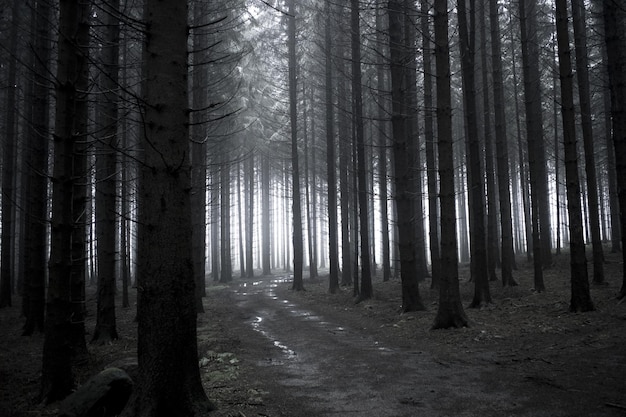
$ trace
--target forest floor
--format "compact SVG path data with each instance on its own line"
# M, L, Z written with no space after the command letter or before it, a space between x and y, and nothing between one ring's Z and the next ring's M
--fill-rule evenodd
M429 279L419 286L427 311L400 314L401 288L397 278L387 282L374 279L374 298L355 305L351 288L344 288L337 294L329 295L327 277L305 280L306 292L292 292L289 273L246 279L236 279L229 285L210 284L205 301L206 313L199 315L198 342L201 372L206 392L219 408L210 417L292 416L296 417L341 415L378 416L626 416L626 303L614 299L621 285L622 270L621 255L606 253L605 273L608 285L591 287L595 312L569 314L569 266L566 254L555 258L555 266L545 271L546 292L533 292L532 266L521 262L515 277L520 286L503 288L499 282L491 283L492 304L482 309L465 309L471 325L464 329L430 331L437 308L438 291L429 290ZM19 299L15 305L0 312L0 417L55 416L59 404L38 405L43 336L22 337ZM78 366L76 377L79 383L113 363L133 361L136 350L134 308L117 309L119 340L105 346L89 345L89 359ZM463 303L467 307L473 296L473 284L467 281L468 267L460 268ZM87 306L90 313L85 328L92 329L95 322L95 301L92 290Z

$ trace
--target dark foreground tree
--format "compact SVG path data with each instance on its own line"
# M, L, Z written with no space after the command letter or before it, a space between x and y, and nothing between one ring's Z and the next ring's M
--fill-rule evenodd
M447 0L435 0L434 5L435 15L434 20L436 73L438 150L439 162L441 226L441 279L439 285L440 294L437 314L433 325L433 329L468 326L467 319L461 301L459 286L455 202L452 121L449 44L448 35L448 7Z
M390 54L392 97L393 164L394 168L395 198L397 217L398 241L400 260L400 274L402 285L402 312L424 310L425 308L420 297L415 243L413 205L411 199L412 192L410 179L412 175L409 157L408 123L407 116L409 110L406 105L407 83L409 78L406 74L408 69L406 65L409 55L403 39L407 32L404 23L404 8L401 1L389 1L388 5L390 28Z
M609 81L611 96L611 110L613 129L613 141L614 145L617 176L618 195L620 210L622 249L622 253L626 261L626 210L626 69L626 9L620 0L603 0L603 10ZM623 268L623 282L618 297L620 299L626 297L626 269Z
M189 146L189 127L187 70L187 3L176 0L147 0L144 7L146 34L143 66L144 88L144 122L143 148L145 153L140 175L137 284L138 352L139 371L133 393L122 415L147 417L166 416L190 416L203 415L212 408L202 387L198 365L195 292L195 283L192 265L192 229L190 203L191 176Z
M556 22L561 92L561 106L563 127L568 211L570 239L571 299L569 310L575 312L594 310L589 290L587 263L583 233L583 222L582 218L580 185L577 162L578 158L576 134L576 121L574 107L574 94L569 35L567 5L567 0L556 0Z
M52 212L50 242L49 275L45 322L45 337L43 351L41 400L45 403L50 403L61 399L68 395L73 387L72 360L76 347L84 347L84 330L81 319L78 326L75 320L75 275L77 264L74 234L76 226L74 215L74 199L80 155L77 155L78 141L84 140L85 130L87 78L87 47L89 36L89 10L88 3L67 0L60 2L59 15L58 59L55 90L56 98L52 192Z

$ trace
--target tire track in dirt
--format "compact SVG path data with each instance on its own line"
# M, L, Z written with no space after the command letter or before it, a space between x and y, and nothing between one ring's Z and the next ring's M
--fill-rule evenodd
M302 416L333 416L340 415L377 416L494 416L513 415L538 417L567 415L559 411L558 401L549 406L540 403L541 392L528 397L518 393L515 386L520 382L495 365L470 363L441 357L432 352L404 349L384 344L362 330L349 328L324 314L317 314L277 295L276 287L289 285L290 279L286 277L265 277L254 281L241 282L232 292L233 304L243 324L242 331L248 333L242 340L242 351L255 367L254 374L268 384L269 396L268 401L282 401L287 415Z

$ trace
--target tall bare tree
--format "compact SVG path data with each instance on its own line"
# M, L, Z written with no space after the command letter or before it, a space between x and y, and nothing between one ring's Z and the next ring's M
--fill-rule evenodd
M626 261L626 210L626 74L624 70L626 66L626 10L621 2L617 0L602 0L603 15L607 56L609 81L611 88L611 109L617 178L618 195L620 210L622 249L623 256ZM626 269L623 269L623 282L618 296L620 299L626 297Z
M556 26L558 49L560 86L561 94L561 109L563 128L567 194L570 240L571 299L569 309L573 312L590 311L594 309L589 290L588 273L583 232L583 223L581 205L581 195L578 168L578 156L576 134L576 121L574 105L574 91L568 21L567 0L556 0Z
M288 25L289 87L290 120L291 132L291 152L292 174L292 184L293 248L294 252L293 263L294 273L293 289L298 290L304 290L303 277L303 251L302 218L299 166L298 144L297 121L297 86L296 71L297 67L296 46L296 29L295 0L289 0L289 7Z
M578 93L581 117L582 133L585 158L586 188L586 196L588 200L589 226L591 233L593 260L593 284L604 284L604 258L600 230L600 224L598 186L596 168L591 105L591 97L588 65L588 54L585 17L585 8L583 0L571 0L575 50L576 73L578 84Z
M406 96L411 91L406 84L411 80L407 73L413 69L407 65L411 54L407 47L405 37L408 33L404 16L407 12L404 2L391 0L388 4L390 34L389 38L392 96L393 165L394 169L395 199L397 215L398 241L400 260L400 274L402 285L402 311L407 312L425 309L419 293L418 268L416 256L414 219L415 215L412 195L414 190L411 188L413 175L410 157L413 153L409 151L410 141L409 117L408 112L415 111L408 106L409 101Z
M493 85L493 94L495 118L495 126L496 166L497 171L500 214L501 244L501 270L503 286L512 286L517 285L512 273L514 262L513 234L511 208L510 175L508 152L508 144L506 124L504 90L502 67L502 49L501 44L498 5L497 0L489 0L490 29L491 39L491 58Z
M87 105L84 95L87 90L86 86L89 3L69 0L60 2L59 19L58 54L56 81L56 98L52 208L50 244L49 278L46 308L45 336L43 352L41 399L48 403L64 398L73 389L72 357L77 344L74 319L75 307L75 284L73 280L76 271L75 256L76 243L73 239L77 226L73 211L75 188L78 174L77 159L82 157L78 152L77 142L84 139L86 125L82 119ZM84 253L79 256L84 259Z
M356 174L357 178L358 209L359 217L359 237L361 261L360 292L358 300L370 299L373 295L371 271L370 240L368 224L368 205L367 186L366 157L363 110L362 88L361 55L360 4L358 0L351 0L350 4L351 14L351 28L352 94L353 115L355 130L354 135L356 140L357 166Z
M439 285L439 301L438 310L433 325L433 329L467 326L467 319L461 302L458 272L458 253L457 248L453 149L451 88L450 81L450 57L448 32L449 16L447 0L434 0L434 17L436 74L438 151L440 184L441 236L441 279Z
M138 276L137 280L138 358L139 368L133 393L122 416L204 415L211 407L202 386L199 372L196 327L197 318L192 256L192 226L190 202L191 174L189 148L189 120L187 47L188 11L187 3L176 0L146 0L144 7L146 38L143 61L145 131L143 138L144 153L139 194Z

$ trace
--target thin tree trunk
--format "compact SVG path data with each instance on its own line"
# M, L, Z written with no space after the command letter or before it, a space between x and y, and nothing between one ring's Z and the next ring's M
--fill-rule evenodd
M526 106L526 130L528 149L530 184L530 200L532 204L532 234L534 277L534 291L541 292L545 290L543 278L543 267L549 263L548 259L542 260L546 253L541 247L547 243L548 229L539 226L542 219L542 210L548 197L545 192L545 165L543 161L544 155L538 153L542 152L543 144L540 87L538 59L538 46L536 42L536 26L535 22L536 0L520 0L519 4L524 82L524 94Z
M423 56L424 78L423 86L424 94L424 128L427 176L428 203L429 205L429 236L431 263L431 288L437 288L441 273L441 263L439 245L439 226L438 222L439 216L438 197L437 174L437 168L435 152L435 141L433 113L434 115L432 91L433 76L432 61L432 48L430 22L431 18L429 14L430 4L429 0L421 0L421 23Z
M332 30L331 26L332 8L333 6L330 0L326 0L324 15L326 20L325 25L324 43L325 61L325 106L326 128L326 158L328 193L328 220L329 242L329 292L334 295L339 289L339 259L338 248L337 191L337 186L335 153L334 110L332 59Z
M119 23L117 16L120 6L119 0L115 0L109 3L105 17L104 35L106 40L103 45L101 55L103 72L100 76L100 107L98 114L100 136L97 141L96 152L96 223L98 275L98 296L96 325L91 342L105 344L118 338L116 325L115 304L116 280L117 276L115 267L116 249L115 233L117 205L116 198L117 169L116 164L116 153L119 148L117 132L118 128L118 100L117 91L119 87Z
M481 19L479 23L480 28L481 74L483 105L484 152L485 154L485 165L487 197L487 205L486 209L487 213L487 272L489 281L497 281L496 268L500 262L500 249L497 243L499 239L497 220L497 194L495 176L493 141L491 122L491 101L489 96L490 86L488 74L486 29L487 23L487 16L486 12L488 0L482 0L479 9Z
M495 120L495 127L496 165L498 181L498 189L500 213L501 243L501 269L503 286L513 286L517 285L512 273L515 257L513 245L513 224L511 211L510 173L508 151L508 138L506 124L504 88L502 69L502 59L498 5L497 0L488 0L490 12L491 46L491 56Z
M289 91L290 113L291 137L292 190L293 242L293 272L294 276L293 285L293 289L299 291L304 290L303 277L303 252L302 219L299 165L297 124L297 91L296 68L297 64L296 55L296 32L295 9L295 0L289 0L288 32L289 66Z
M604 257L601 239L598 190L598 186L594 153L594 146L592 125L591 98L588 68L588 55L586 35L584 2L580 0L571 0L573 21L576 64L576 69L582 125L582 130L585 158L585 167L589 216L593 256L593 284L605 284L604 275Z
M356 173L358 185L358 204L361 257L361 283L358 301L366 300L373 296L373 290L371 278L370 241L368 222L368 212L367 177L365 155L365 145L362 94L360 23L359 0L351 0L351 29L352 73L352 94L353 102L357 158L357 169Z

